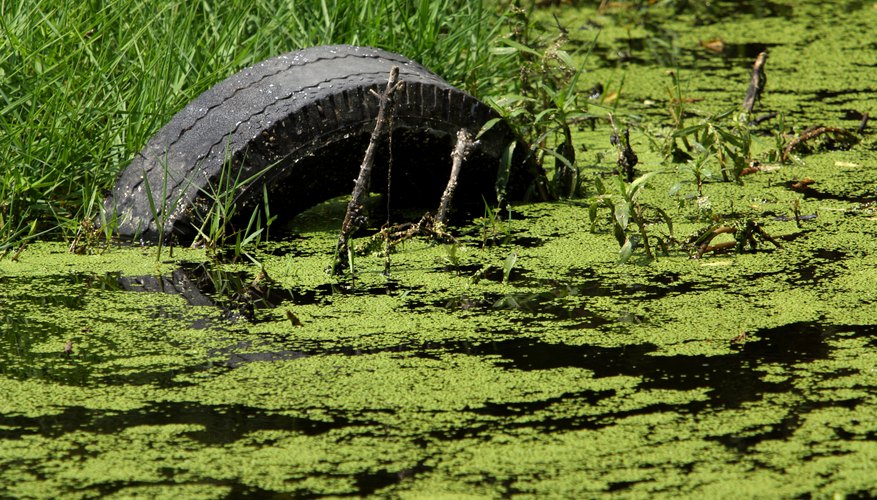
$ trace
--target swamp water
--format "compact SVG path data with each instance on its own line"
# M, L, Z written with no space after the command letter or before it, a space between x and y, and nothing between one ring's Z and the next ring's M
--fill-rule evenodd
M714 215L728 225L755 219L783 246L760 245L755 253L713 255L694 260L678 250L647 263L640 247L627 265L617 265L618 246L606 222L589 232L587 200L518 206L496 236L505 243L483 247L478 227L454 228L463 243L456 248L411 240L393 255L391 280L381 276L381 257L358 257L356 282L332 280L325 274L340 220L301 217L288 240L271 243L255 253L270 278L258 278L255 266L210 265L202 251L178 249L157 263L155 248L113 247L103 254L72 256L63 244L38 243L0 267L0 497L180 496L184 497L361 495L416 496L709 496L877 496L877 152L870 136L848 151L814 149L797 161L744 177L744 186L714 182L704 185L705 203L667 193L684 175L660 163L660 155L650 151L646 125L666 122L667 69L679 71L696 108L711 111L739 104L746 89L752 53L769 46L768 87L759 109L784 112L788 124L855 128L857 113L874 112L877 51L871 28L877 24L877 3L849 2L829 13L809 4L758 4L760 12L696 10L662 20L662 36L587 8L556 11L573 42L593 40L595 24L604 26L581 86L624 84L616 113L649 116L631 135L643 171L661 170L643 199L672 213L676 238L682 239L706 227ZM606 174L615 162L605 128L580 133L587 179ZM698 42L719 36L732 48L728 54L710 54ZM805 176L816 181L802 194L787 187ZM795 200L807 218L797 227L790 208ZM513 251L518 259L504 281L503 264ZM764 150L773 138L754 136Z

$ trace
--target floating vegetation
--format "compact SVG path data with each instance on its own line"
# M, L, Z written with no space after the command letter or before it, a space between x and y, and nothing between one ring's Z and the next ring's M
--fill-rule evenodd
M550 42L567 30L549 62L557 73L570 57L589 116L568 127L574 155L566 149L567 133L554 119L582 104L559 94L539 126L548 139L539 149L562 170L562 179L545 178L542 188L572 198L451 212L453 240L401 239L394 245L390 277L382 251L356 253L356 278L325 273L347 202L329 202L270 232L286 239L245 246L253 260L211 258L204 249L175 248L156 257L155 247L102 245L98 228L85 225L70 243L38 241L0 248L0 439L0 497L462 496L799 497L877 497L877 291L873 283L877 265L877 157L866 119L875 50L855 34L870 33L877 13L870 4L719 2L696 4L561 6L534 10L530 30L542 25ZM724 112L743 101L756 56L767 48L771 56L757 110L778 115L756 123ZM670 69L676 76L669 96L662 85ZM372 236L351 232L351 248ZM610 143L609 112L620 128ZM628 148L638 161L617 162ZM551 91L565 92L569 73ZM824 132L803 132L817 122Z

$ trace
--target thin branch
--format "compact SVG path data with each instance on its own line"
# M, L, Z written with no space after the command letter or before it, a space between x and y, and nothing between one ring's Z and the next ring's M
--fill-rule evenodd
M457 133L457 140L455 148L451 155L452 159L452 167L450 176L445 190L442 196L435 220L436 225L444 225L451 201L458 183L458 179L462 163L466 158L476 144L472 139L472 135L464 129L460 129Z
M751 113L755 104L759 99L766 85L766 76L764 68L767 58L767 52L761 52L757 57L754 64L749 86L742 107L746 113Z
M347 208L336 248L332 269L332 274L338 274L343 266L344 258L349 251L349 236L358 229L365 226L366 220L363 211L377 147L386 126L387 118L386 113L388 107L392 106L392 100L395 92L404 86L404 82L398 80L399 66L392 66L388 82L383 94L379 95L372 90L372 94L379 98L379 108L373 131L360 168L351 199Z
M788 143L783 150L782 159L783 162L787 161L793 150L803 143L821 135L829 134L834 135L837 140L845 140L852 144L858 143L858 139L855 135L848 131L840 128L819 126L808 129L803 132Z

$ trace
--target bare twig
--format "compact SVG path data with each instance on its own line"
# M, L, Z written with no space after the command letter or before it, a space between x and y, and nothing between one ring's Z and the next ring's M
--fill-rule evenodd
M746 229L747 233L750 237L751 241L749 242L754 249L754 239L751 239L751 235L757 234L765 240L773 244L777 248L783 249L783 246L777 240L764 230L762 226L758 222L754 221L748 221Z
M476 144L472 139L472 135L464 129L460 129L457 133L457 140L455 148L451 155L452 159L452 167L450 176L445 190L442 196L435 220L436 225L444 225L448 211L453 195L458 183L458 179L462 163L466 158Z
M755 118L750 123L751 126L755 126L761 124L762 122L770 120L778 116L780 114L777 112L770 112Z
M769 242L777 248L784 248L777 240L764 230L762 226L756 221L748 220L741 232L736 227L726 226L720 226L713 229L700 237L695 243L697 250L695 258L699 259L705 254L710 252L717 253L735 248L738 253L742 253L746 244L754 251L757 244L755 236L758 236L765 241ZM736 241L729 241L711 244L712 240L722 234L729 234L734 235Z
M389 254L391 250L401 243L416 236L423 236L430 237L436 241L455 243L458 241L452 235L444 231L436 222L432 214L426 212L416 224L410 222L392 225L385 225L379 232L374 234L367 242L357 249L359 251L375 247L379 243L383 245L385 258L389 262ZM389 274L388 265L385 265L385 274Z
M732 248L736 245L736 241L724 242L714 245L710 245L711 241L720 234L736 234L736 228L725 226L720 226L715 228L703 236L696 242L697 248L696 258L701 258L706 253L711 252L715 252Z
M803 132L788 143L783 150L782 159L783 162L787 161L793 150L803 143L819 136L827 134L834 135L837 140L847 140L850 144L854 144L858 142L858 138L853 134L846 130L834 127L829 127L820 126L813 127Z
M349 251L349 236L358 229L364 226L366 222L363 211L367 189L371 176L375 152L387 122L386 111L392 104L392 100L395 92L403 87L404 82L398 80L399 66L392 66L390 73L389 80L383 94L379 95L372 90L372 94L379 98L379 108L373 131L363 159L350 202L347 208L336 248L332 269L332 274L338 274L343 266L344 257Z
M384 274L389 276L391 259L390 254L393 247L406 240L419 235L431 237L435 240L456 242L455 238L445 231L445 223L450 205L458 183L462 163L479 141L474 141L471 133L463 128L457 131L457 142L451 155L452 159L451 173L445 190L441 198L436 217L427 212L417 223L408 223L393 225L385 224L378 233L373 236L371 243L382 242L385 260L385 267Z
M378 233L374 234L364 248L372 248L379 243L383 245L384 265L384 276L390 276L391 254L392 249L400 243L419 235L426 236L438 241L456 242L455 238L445 231L445 222L454 192L457 186L462 163L478 142L472 140L472 136L466 129L460 129L457 134L457 140L454 150L451 155L452 159L451 173L445 190L442 196L436 217L427 212L417 223L406 223L391 225L388 220Z
M13 254L10 260L14 262L17 262L19 258L23 251L27 248L28 244L27 242L23 242L19 247Z
M755 104L759 99L763 91L766 84L766 76L764 68L767 58L767 52L761 52L757 57L754 64L749 86L742 107L745 112L751 113Z

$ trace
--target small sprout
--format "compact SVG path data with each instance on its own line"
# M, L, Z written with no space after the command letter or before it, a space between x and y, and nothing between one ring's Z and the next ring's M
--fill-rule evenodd
M259 273L257 273L252 281L250 286L255 287L259 286L261 284L266 281L269 281L270 279L264 267L260 267Z
M292 326L296 327L301 326L303 325L301 321L292 311L288 310L285 311L287 317L290 321L292 325Z
M791 204L797 228L802 228L801 221L800 199L796 199L792 200Z
M488 273L493 270L493 265L487 264L473 274L470 278L470 284L476 284L483 279L485 279Z
M459 255L460 251L460 247L458 243L453 243L442 245L445 251L445 255L440 259L443 263L450 267L455 268L459 267L461 263L461 260Z

